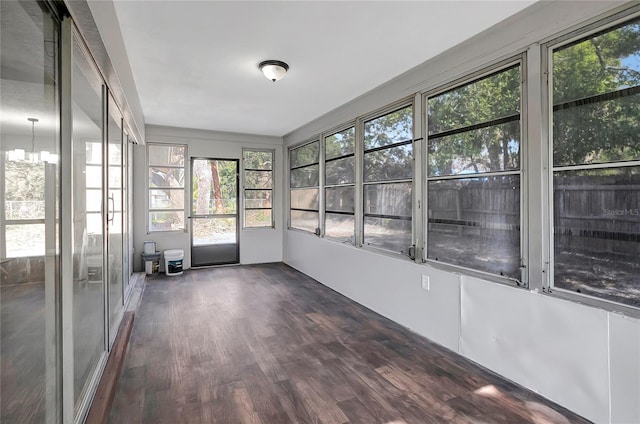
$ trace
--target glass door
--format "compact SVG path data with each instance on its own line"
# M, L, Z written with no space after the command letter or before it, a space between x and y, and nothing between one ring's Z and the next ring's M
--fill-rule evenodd
M238 160L191 158L192 187L191 228L191 267L239 263L238 202Z

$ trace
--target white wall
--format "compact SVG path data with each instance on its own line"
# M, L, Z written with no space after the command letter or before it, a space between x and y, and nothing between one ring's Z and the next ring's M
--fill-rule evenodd
M274 192L274 210L275 228L240 229L240 261L243 264L275 262L283 261L283 191L279 189L283 184L283 147L281 138L274 137L155 126L146 126L146 141L153 143L174 143L188 145L188 157L203 157L225 159L242 159L242 148L252 148L275 149ZM190 236L189 232L179 233L157 233L147 234L147 177L146 146L134 146L134 160L133 164L134 180L134 226L133 231L135 254L134 264L136 272L142 270L141 255L144 240L155 240L157 250L183 249L185 253L184 268L189 269L191 263L190 250ZM187 186L186 206L190 204L190 190ZM187 161L186 175L190 175L189 160Z
M333 289L428 338L540 394L597 423L640 423L640 320L598 308L519 288L499 284L412 262L407 259L336 243L297 230L286 230L285 235L285 262ZM528 51L539 56L539 45L563 32L574 30L625 4L621 2L540 2L491 29L285 136L285 145L289 146L404 97L433 89L482 68L495 61ZM530 248L537 249L529 264L536 269L528 275L540 279L531 283L541 287L544 256L543 238L529 236ZM542 96L536 95L537 101L529 99L529 124L539 122ZM543 129L529 128L529 143L539 155ZM530 207L539 209L541 194L529 190ZM540 69L528 69L528 78L540 77ZM541 88L539 82L529 81L529 90ZM543 171L533 167L528 175L542 175ZM429 278L428 290L422 288L423 275Z

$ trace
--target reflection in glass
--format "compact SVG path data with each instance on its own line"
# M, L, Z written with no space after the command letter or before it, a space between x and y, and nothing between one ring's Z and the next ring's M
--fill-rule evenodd
M100 141L102 136L102 83L98 72L84 55L83 50L78 44L78 40L74 39L72 83L73 88L72 110L73 122L72 145L75 164L73 176L73 246L74 268L73 295L74 395L76 406L80 404L84 396L88 395L89 383L105 350L104 313L104 294L103 249L104 233L102 215L102 206L96 213L88 214L86 210L88 196L96 199L103 196L102 175L103 156Z
M172 188L184 188L184 168L172 168L150 167L149 170L149 187ZM154 146L150 146L148 150L152 151Z
M149 205L150 209L184 209L184 191L181 189L150 189L150 203Z
M428 182L428 212L427 257L434 260L500 275L520 279L520 175L432 181Z
M413 139L413 110L412 105L366 122L364 124L364 149L367 150L374 148L411 140Z
M167 145L154 144L149 146L148 153L148 165L161 167L166 166L184 167L185 153L185 146Z
M291 227L311 232L315 232L318 227L319 223L319 216L318 212L301 211L297 210L291 210L290 213Z
M371 152L365 152L364 157L364 181L368 182L403 179L411 179L413 175L412 164L412 144L407 144L399 146Z
M612 169L564 171L554 173L554 286L561 288L635 306L640 306L640 218L640 166Z
M410 220L395 219L371 217L364 216L364 243L369 246L380 248L386 250L407 254L412 244L412 224Z
M516 120L506 123L463 132L439 138L429 138L428 169L429 176L458 175L465 174L511 170L517 170L520 166L520 121Z

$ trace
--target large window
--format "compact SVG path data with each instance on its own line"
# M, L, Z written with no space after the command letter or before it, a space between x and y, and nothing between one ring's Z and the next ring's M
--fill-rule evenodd
M635 306L640 306L640 149L640 21L636 20L556 48L552 53L552 81L553 209L553 249L554 253L553 284L558 288Z
M148 177L149 215L148 232L171 231L185 231L185 208L184 204L185 188L185 168L186 146L182 145L160 144L149 143L147 151L148 159Z
M272 208L273 208L273 174L274 154L274 150L255 150L247 149L243 151L243 170L244 200L244 228L267 227L274 227Z
M290 150L290 227L315 233L318 233L319 221L319 141L317 140Z
M520 65L515 65L427 99L428 122L427 183L427 258L434 260L512 278L520 279L521 254L520 241L520 194L521 122Z
M354 243L355 222L354 217L354 195L355 181L354 158L355 130L353 126L349 128L324 137L325 157L325 187L325 236L334 239Z
M413 106L408 106L364 122L364 152L363 169L364 223L363 240L364 244L396 252L408 253L412 243L412 195L413 173Z

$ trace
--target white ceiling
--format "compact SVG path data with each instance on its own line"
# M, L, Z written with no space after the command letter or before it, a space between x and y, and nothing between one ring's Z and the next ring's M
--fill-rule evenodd
M114 4L147 124L282 136L410 69L532 4L533 1L277 1L119 1ZM257 64L266 58L286 61L292 67L284 79L275 83L269 81L257 70Z

